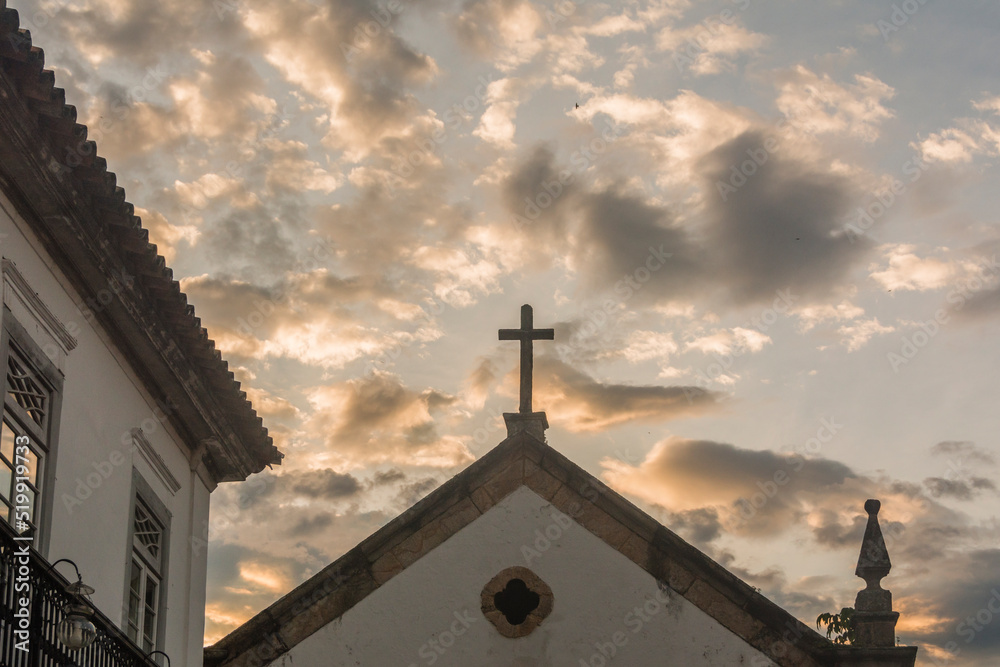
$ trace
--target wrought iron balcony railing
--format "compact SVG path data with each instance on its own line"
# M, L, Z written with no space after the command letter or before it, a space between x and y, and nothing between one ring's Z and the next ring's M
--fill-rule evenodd
M136 645L103 614L98 609L91 620L97 629L96 638L90 646L76 650L67 649L57 638L57 628L64 616L63 607L75 600L65 589L67 582L59 573L49 568L49 563L31 548L29 570L30 594L29 638L26 651L17 647L19 639L15 634L19 619L14 616L19 607L18 599L26 595L23 591L15 590L19 562L15 552L25 543L14 540L15 534L6 522L0 520L0 666L5 667L157 667L156 663L147 658Z

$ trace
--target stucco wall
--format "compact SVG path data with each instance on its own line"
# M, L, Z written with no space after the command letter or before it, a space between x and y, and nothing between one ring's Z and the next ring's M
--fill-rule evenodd
M130 552L128 536L134 467L171 514L167 582L167 627L165 649L175 667L200 665L204 617L204 592L207 555L204 549L192 550L190 536L204 537L209 501L209 488L190 468L187 449L165 419L163 410L154 402L100 326L80 308L87 307L68 281L47 257L8 199L0 196L0 253L15 262L17 269L79 343L77 347L65 355L58 351L51 356L65 376L57 446L55 492L49 496L51 519L47 551L49 561L70 557L79 567L85 581L97 589L93 599L102 612L121 626L125 601L126 569ZM180 487L171 491L144 456L131 445L130 430L140 428ZM14 302L12 309L37 344L48 352L54 350L51 337L26 316L22 307ZM60 565L59 570L69 577L73 568Z
M662 590L651 575L564 515L530 489L522 487L328 625L271 664L279 667L325 665L436 666L517 666L646 665L689 667L728 665L765 666L773 663L671 589ZM532 634L515 640L502 637L480 612L482 587L498 572L512 566L527 566L553 589L553 611Z

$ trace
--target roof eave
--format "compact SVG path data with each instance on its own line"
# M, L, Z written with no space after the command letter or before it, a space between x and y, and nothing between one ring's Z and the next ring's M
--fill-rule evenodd
M98 157L94 143L86 141L87 127L76 123L76 108L65 105L63 90L53 87L54 75L44 69L44 53L30 44L30 33L18 30L17 12L6 8L6 0L0 0L0 137L0 183L59 268L74 285L85 302L100 306L81 310L106 330L190 449L206 444L208 466L216 482L242 480L269 465L280 464L282 456L212 341L147 234L103 158ZM75 159L64 164L57 158L64 150Z

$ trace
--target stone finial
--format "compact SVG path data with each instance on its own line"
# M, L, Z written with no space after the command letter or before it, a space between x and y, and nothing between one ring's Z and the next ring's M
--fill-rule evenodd
M864 509L869 514L855 574L866 581L867 586L866 590L881 590L880 581L890 573L891 563L877 517L881 504L879 500L870 499L865 502Z
M854 615L856 640L855 645L863 647L890 647L895 645L895 627L899 614L892 611L892 601L891 592L881 588L881 580L888 575L892 568L885 542L878 521L878 514L881 504L877 499L868 499L863 507L869 515L855 574L866 581L866 588L857 594Z

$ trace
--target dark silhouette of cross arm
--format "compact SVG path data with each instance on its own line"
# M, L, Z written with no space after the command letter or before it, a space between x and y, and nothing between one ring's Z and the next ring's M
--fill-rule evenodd
M519 413L524 414L532 414L532 381L533 359L533 340L554 340L554 329L533 329L533 311L530 305L526 304L521 307L521 329L499 329L499 340L519 340L521 344L520 353L520 402Z

